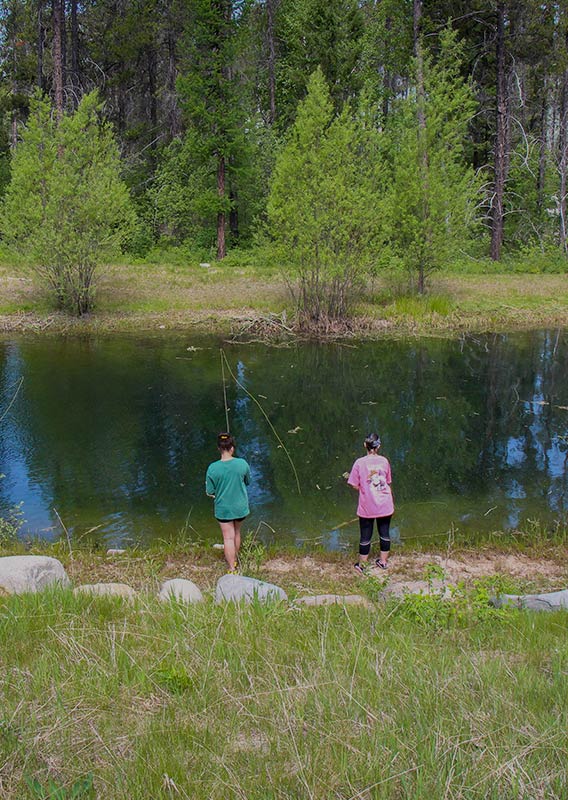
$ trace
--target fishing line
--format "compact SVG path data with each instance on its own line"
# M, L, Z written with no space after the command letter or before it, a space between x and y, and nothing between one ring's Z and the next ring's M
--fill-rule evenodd
M227 398L226 389L226 385L224 367L224 353L222 348L220 348L221 367L223 388L224 404L226 420L226 432L230 434L229 420Z
M296 482L298 492L301 496L302 493L298 475L293 461L289 452L261 404L257 399L238 379L233 372L225 354L223 349L220 347L221 361L226 367L229 373L237 385L246 395L250 397L260 410L277 440L285 453L291 466ZM226 406L227 420L228 425L228 414Z
M24 376L21 376L19 381L15 392L9 404L5 410L0 418L0 422L5 418L17 398L24 381Z

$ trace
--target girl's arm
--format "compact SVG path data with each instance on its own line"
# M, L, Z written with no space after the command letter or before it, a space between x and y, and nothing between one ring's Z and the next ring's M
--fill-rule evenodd
M206 477L206 484L205 488L206 490L206 494L208 497L215 498L215 485L208 471Z

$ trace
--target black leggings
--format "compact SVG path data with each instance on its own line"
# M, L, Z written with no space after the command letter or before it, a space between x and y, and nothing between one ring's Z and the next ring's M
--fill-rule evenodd
M360 533L359 555L369 555L373 530L373 525L376 518L380 542L380 552L386 552L390 551L390 536L389 531L392 515L382 517L370 518L359 517Z

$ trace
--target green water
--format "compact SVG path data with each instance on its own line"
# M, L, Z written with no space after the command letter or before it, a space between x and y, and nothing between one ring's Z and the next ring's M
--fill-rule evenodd
M234 373L260 403L288 449L298 472L301 496L288 461L257 405L230 380L227 387L231 430L252 470L250 530L259 527L262 538L290 543L313 541L335 549L356 541L357 523L337 527L355 516L356 498L340 476L362 452L362 441L367 432L378 429L383 439L383 453L391 460L396 507L394 534L405 540L424 535L443 535L452 525L463 533L514 528L529 519L549 521L566 519L568 439L568 338L565 331L468 337L461 340L415 339L327 345L303 344L282 349L260 345L223 345ZM52 539L62 535L57 513L75 540L83 536L111 545L174 537L185 526L187 537L212 542L220 538L204 488L205 467L216 458L215 435L225 424L218 340L184 333L157 336L51 337L8 337L0 341L1 414L5 413L22 379L20 390L0 424L0 506L3 513L22 501L24 531Z

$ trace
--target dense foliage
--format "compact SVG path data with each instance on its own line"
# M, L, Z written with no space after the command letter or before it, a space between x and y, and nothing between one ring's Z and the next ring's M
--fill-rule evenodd
M378 205L365 211L361 237L366 237L366 253L374 249L374 267L402 263L420 290L429 271L438 267L458 249L498 259L513 250L567 250L568 138L568 10L567 3L501 0L361 0L101 0L5 0L0 11L0 197L9 183L10 169L29 118L32 99L38 89L51 98L58 119L77 108L82 96L97 88L119 143L122 173L133 197L141 224L129 247L138 255L157 245L186 244L208 256L224 257L228 248L251 243L260 230L281 239L267 210L268 197L279 194L272 180L284 169L277 158L297 139L297 113L318 68L325 80L337 126L362 127L375 141ZM319 154L322 185L335 167ZM359 141L358 157L367 160L366 144ZM375 201L362 190L359 206ZM374 215L376 225L370 232L366 220Z
M5 238L25 254L54 293L58 306L80 315L90 310L93 303L96 267L102 260L116 254L135 222L127 188L121 179L118 152L110 126L99 119L100 105L95 92L83 97L76 111L57 120L47 98L32 98L29 120L13 158L11 181L7 189L0 227Z

